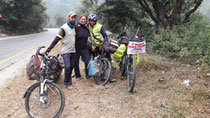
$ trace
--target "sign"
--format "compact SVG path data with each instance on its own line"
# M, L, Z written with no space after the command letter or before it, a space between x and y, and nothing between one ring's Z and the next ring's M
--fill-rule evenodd
M127 54L137 54L146 53L146 41L138 42L129 41L129 43L127 49Z

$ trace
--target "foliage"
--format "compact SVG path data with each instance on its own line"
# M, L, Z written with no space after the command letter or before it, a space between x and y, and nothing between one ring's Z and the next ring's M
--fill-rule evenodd
M164 30L162 34L154 34L153 42L150 44L153 51L157 53L168 57L181 59L185 59L189 62L195 61L196 59L200 59L203 65L204 64L210 64L210 51L207 49L210 49L210 33L209 35L210 29L210 25L208 21L201 15L197 13L193 15L190 22L184 25L178 26L171 30L170 29Z
M141 5L144 11L145 11L155 24L155 25L158 31L160 27L165 29L169 27L172 28L177 25L178 25L186 23L190 21L190 16L198 9L201 4L203 0L146 0L135 0L137 3Z
M67 18L62 14L58 14L58 13L54 16L55 20L55 27L60 27L65 23Z
M0 2L1 6L0 11L3 17L3 18L0 19L0 25L6 30L15 33L28 33L40 30L45 22L45 20L47 17L45 13L46 8L44 6L41 0L26 0L28 1L22 0L1 0Z
M80 0L81 2L81 4L77 11L79 15L82 14L87 14L87 15L91 13L96 13L96 11L100 5L100 0Z
M100 16L101 20L105 26L106 28L115 33L118 33L123 31L127 31L129 32L134 31L136 30L138 26L144 27L148 27L151 26L150 22L143 12L141 12L141 7L134 1L120 0L122 1L116 0L105 0L105 2L101 5L97 11Z
M47 8L46 12L49 17L48 24L47 22L48 27L57 27L58 25L57 23L56 25L55 16L57 14L59 14L65 16L65 20L66 18L66 17L70 11L75 11L75 10L79 4L80 2L80 0L41 0L46 3L45 5Z
M163 29L172 28L175 26L186 23L190 21L190 16L198 9L201 4L203 0L192 0L194 1L186 0L119 0L105 0L105 2L99 7L98 12L99 14L103 16L103 23L107 25L106 26L113 31L118 32L121 30L126 30L130 29L130 26L135 27L134 30L138 26L147 27L147 28L151 26L152 24L156 28L156 32L159 32L163 27Z

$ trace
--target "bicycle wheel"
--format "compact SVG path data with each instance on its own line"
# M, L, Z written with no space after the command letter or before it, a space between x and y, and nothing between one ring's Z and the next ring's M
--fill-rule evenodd
M25 106L27 113L30 117L31 118L57 118L60 116L64 109L65 103L65 98L64 94L58 85L54 83L46 82L44 88L48 88L45 90L44 89L44 94L41 96L40 95L40 87L41 83L39 82L33 85L28 89L28 93L26 95L25 102ZM43 101L41 102L41 97L42 97L45 97L42 99Z
M99 77L95 77L94 79L96 84L99 85L105 86L109 80L111 76L112 66L111 67L111 62L106 58L102 58L99 60L100 66L100 73L101 73Z
M120 70L121 76L124 76L125 74L126 69L126 65L125 56L123 56L122 60L120 62L119 67L120 65Z
M132 55L132 56L128 58L127 69L127 85L128 91L132 93L134 89L136 77L136 56Z

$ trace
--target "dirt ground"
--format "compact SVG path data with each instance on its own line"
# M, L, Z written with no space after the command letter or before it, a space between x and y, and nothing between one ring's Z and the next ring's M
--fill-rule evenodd
M58 82L58 84L64 92L66 99L65 108L60 118L209 118L210 114L210 76L205 76L192 69L176 64L164 69L153 69L145 70L140 68L138 69L135 89L132 94L127 91L126 84L126 80L121 80L119 70L119 66L113 77L117 79L117 82L109 83L104 87L95 85L93 81L84 79L80 81L73 80L73 89L68 91L63 82L64 78L63 73ZM23 94L27 88L35 82L27 80L24 67L20 69L19 74L14 77L7 80L4 86L0 88L0 118L28 118L27 114L25 110ZM190 80L190 85L188 86L182 85L183 80ZM84 69L84 64L80 64L82 73Z

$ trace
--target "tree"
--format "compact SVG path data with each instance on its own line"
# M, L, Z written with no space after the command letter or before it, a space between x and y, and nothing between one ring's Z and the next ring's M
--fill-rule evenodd
M198 8L201 4L203 0L136 0L136 2L140 4L145 12L148 14L155 24L157 28L162 28L166 29L168 27L173 28L173 26L189 22L190 21L190 17Z
M36 31L39 31L42 27L42 26L45 22L45 20L47 17L45 13L46 9L42 3L42 0L26 0L28 1L20 0L1 0L0 2L1 6L0 11L4 17L0 19L0 25L2 25L5 30L15 33L28 33Z
M141 6L134 1L129 0L105 0L105 1L97 10L98 15L99 13L100 18L105 26L107 28L114 33L118 33L124 31L132 31L134 32L138 26L145 27L147 27L151 25L148 18L144 12L142 12L141 7Z
M55 27L60 27L65 23L67 18L63 15L58 13L54 16L55 20Z
M100 5L99 0L81 0L81 5L78 9L78 14L85 14L96 13L96 11Z

